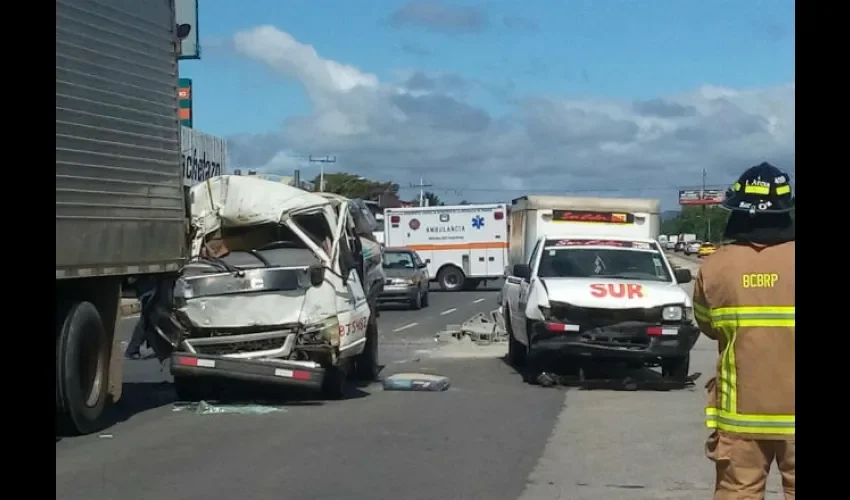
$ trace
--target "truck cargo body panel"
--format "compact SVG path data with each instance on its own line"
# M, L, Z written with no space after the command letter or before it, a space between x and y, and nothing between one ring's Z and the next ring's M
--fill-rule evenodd
M142 2L130 0L57 0L56 23L56 278L144 273L177 270L186 254L185 219L177 97L178 81L173 10L167 1Z

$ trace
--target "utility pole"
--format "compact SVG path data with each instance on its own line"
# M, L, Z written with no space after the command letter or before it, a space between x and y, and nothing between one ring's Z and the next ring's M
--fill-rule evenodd
M420 207L424 206L424 189L428 187L432 187L432 185L430 184L425 184L423 178L420 178L420 183L415 186L420 188L419 205ZM413 187L413 185L410 186Z
M308 161L311 163L320 163L320 176L319 191L322 192L324 191L324 164L336 163L336 156L318 156L308 155Z
M711 222L710 217L707 216L707 206L704 202L705 198L706 183L707 173L705 167L702 170L702 181L700 193L700 198L703 202L702 207L702 217L706 224L706 232L705 236L704 241L708 242L711 241Z

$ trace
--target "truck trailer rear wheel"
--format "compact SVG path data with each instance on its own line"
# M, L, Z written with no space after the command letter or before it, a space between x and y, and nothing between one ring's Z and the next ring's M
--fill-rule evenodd
M439 272L437 278L439 285L443 291L456 291L463 288L466 279L464 273L457 267L449 265L450 266L443 267Z
M72 305L63 318L59 318L61 324L56 341L56 387L57 423L62 430L83 434L87 434L98 430L108 398L108 372L110 352L110 344L99 313L95 306L88 302L80 302Z

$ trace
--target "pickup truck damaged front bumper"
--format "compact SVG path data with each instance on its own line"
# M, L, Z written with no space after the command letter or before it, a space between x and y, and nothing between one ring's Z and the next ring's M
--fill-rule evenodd
M681 357L688 354L698 339L700 333L698 327L690 323L680 324L669 324L634 322L624 323L617 325L571 331L570 325L550 321L544 322L534 322L531 340L531 352L610 359L654 361L663 358Z
M275 359L243 359L220 356L183 353L176 353L171 356L171 374L176 377L207 377L257 383L266 383L295 388L317 391L321 389L326 371L315 363Z

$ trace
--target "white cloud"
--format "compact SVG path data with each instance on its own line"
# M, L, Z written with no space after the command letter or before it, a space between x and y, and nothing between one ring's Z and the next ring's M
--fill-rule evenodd
M262 135L231 138L230 149L238 166L291 173L290 164L281 160L293 151L338 155L340 168L404 185L417 182L421 176L449 199L504 199L532 192L567 192L623 190L626 195L658 196L673 201L677 187L699 184L703 167L708 170L709 183L729 183L746 167L767 160L791 172L795 164L795 84L772 88L739 90L706 85L689 93L633 102L598 99L570 100L548 97L524 98L513 103L510 113L498 117L463 100L468 83L456 76L406 71L398 82L382 82L374 75L320 56L314 48L273 27L261 26L234 35L236 51L302 84L314 108L309 116L287 117L281 130Z

